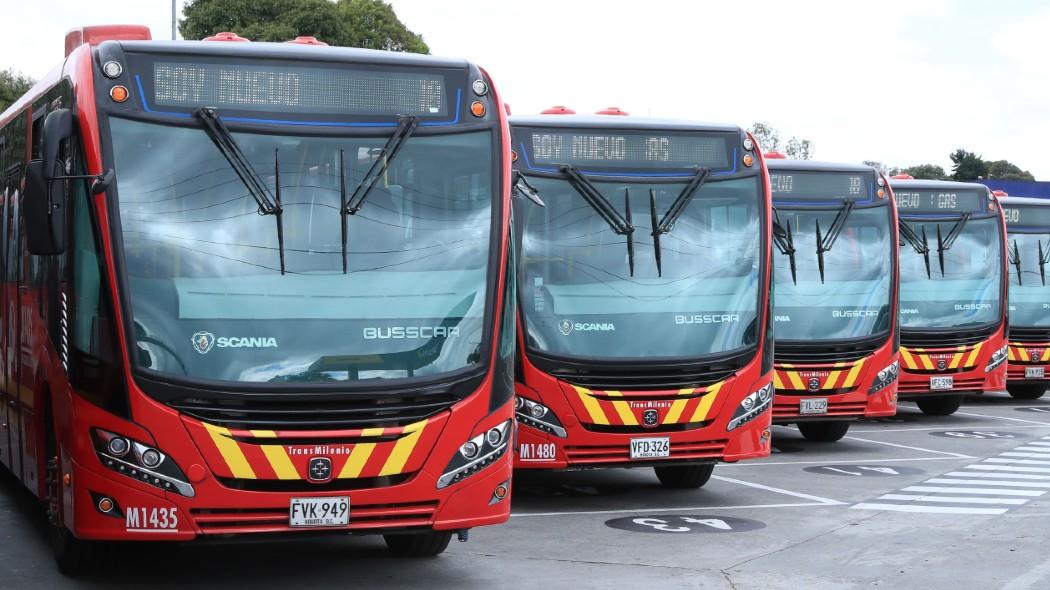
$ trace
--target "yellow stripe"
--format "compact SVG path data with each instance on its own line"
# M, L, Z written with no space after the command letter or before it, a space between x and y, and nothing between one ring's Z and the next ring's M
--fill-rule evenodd
M630 409L629 404L625 401L613 401L612 404L624 425L638 425L637 421ZM622 397L622 393L618 391L605 391L606 394L611 397Z
M351 452L338 477L339 479L355 478L359 477L364 467L371 455L376 445L375 443L360 443L354 445Z
M1014 361L1019 360L1016 355L1014 346L1009 346L1008 349L1008 361Z
M843 385L846 388L854 386L865 363L864 359L856 362L850 370Z
M929 355L925 354L918 356L922 363L923 367L927 370L934 370L934 365L932 364L932 360Z
M425 421L418 422L405 428L406 435L397 441L391 454L378 475L382 476L397 474L402 472L405 464L413 451L426 425Z
M1020 360L1027 361L1031 360L1030 356L1025 348L1020 348L1016 351L1020 354L1021 358ZM1011 354L1014 349L1010 348ZM1012 354L1011 357L1012 360Z
M699 422L705 420L709 411L713 404L718 393L724 382L720 382L712 386L707 393L701 400L690 420L691 423Z
M782 381L780 377L781 371L775 369L773 375L774 388L781 390L785 389Z
M917 369L914 359L911 353L906 349L902 347L900 350L900 356L906 368L911 369Z
M230 431L226 428L213 425L206 423L202 423L209 433L218 450L227 464L233 476L239 479L255 479L256 477L240 447L231 437Z
M592 423L597 424L608 425L609 423L600 405L589 393L587 389L577 386L573 386L585 407L591 419Z
M384 428L380 427L378 428L366 428L362 430L361 436L364 438L373 438L383 436Z
M948 365L948 368L953 369L957 368L965 355L962 353L955 353L952 358Z
M1046 361L1050 361L1050 347L1049 347L1044 350L1043 355L1041 360Z
M250 430L251 436L258 438L276 438L277 436L276 432L271 430Z
M831 390L835 388L835 384L842 372L842 371L835 370L831 372L821 388L827 390Z
M676 424L683 410L688 403L689 399L678 399L673 402L671 407L668 411L663 422L665 424ZM687 396L692 394L695 390L692 388L687 388L679 390L679 396Z
M801 390L805 390L806 388L802 382L799 376L798 372L792 371L788 371L787 375L791 384L794 389Z
M984 342L980 342L974 349L967 360L965 367L969 368L975 365L977 361L978 356L982 348L983 348Z
M277 445L262 445L261 448L278 478L282 480L296 480L301 479L283 446Z

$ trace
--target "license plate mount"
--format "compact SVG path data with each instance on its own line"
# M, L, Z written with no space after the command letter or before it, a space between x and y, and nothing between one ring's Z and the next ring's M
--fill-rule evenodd
M1045 368L1041 366L1036 367L1025 367L1025 379L1043 379L1045 376Z
M954 386L954 380L952 376L932 376L930 379L930 390L951 390Z
M630 458L633 460L642 459L665 458L670 457L670 441L669 437L649 437L645 438L635 438L630 440Z
M345 496L337 497L321 497L291 498L289 508L289 526L295 528L346 527L349 523L349 498Z
M828 398L807 398L800 400L799 414L815 415L820 414L826 414L828 409Z

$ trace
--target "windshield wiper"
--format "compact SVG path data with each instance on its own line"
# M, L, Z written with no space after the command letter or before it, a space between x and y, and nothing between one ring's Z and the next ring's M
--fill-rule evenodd
M1023 285L1021 274L1022 273L1021 266L1021 262L1019 254L1019 249L1016 240L1013 241L1013 250L1008 252L1008 259L1009 263L1015 266L1018 282L1019 285Z
M1038 265L1039 264L1041 279L1044 287L1046 284L1046 277L1045 268L1048 263L1050 263L1050 242L1048 242L1047 250L1044 253L1041 240L1038 241L1039 255Z
M281 205L279 171L275 169L277 194L275 198L242 151L214 108L200 108L193 112L195 116L201 123L203 129L232 168L258 205L258 212L262 215L274 215L276 220L281 274L285 274L285 265L283 231L283 209ZM275 149L275 168L277 162Z
M841 209L840 208L829 229L827 235L822 237L820 228L819 219L815 219L816 243L816 252L818 260L818 267L822 285L825 279L825 274L824 253L830 251L841 232L847 219L855 204L854 200L845 200Z
M631 215L629 197L629 193L625 195L625 209L626 217L622 216L596 188L591 182L581 175L575 167L570 165L561 165L560 172L567 177L570 184L599 215L610 227L614 233L626 236L627 240L628 259L630 275L634 275L634 260L633 233L635 229L631 222Z
M793 284L797 285L795 248L790 223L785 227L780 221L778 212L774 207L773 240L781 254L789 257L789 263Z
M418 125L419 121L418 117L412 116L399 117L398 125L350 197L347 196L345 156L344 151L340 149L340 192L341 236L342 240L341 249L343 274L348 272L347 250L348 246L348 216L356 214L360 209L372 190L388 169L390 162L397 154L406 141L412 134Z
M651 220L653 229L654 253L658 271L658 276L662 276L662 269L660 235L669 233L695 194L710 174L710 170L706 168L697 168L693 177L676 198L658 224L656 218L656 203L655 190L650 191Z
M943 278L944 274L944 253L951 248L955 241L961 233L971 215L970 211L962 214L961 218L954 224L946 237L942 239L939 223L937 227L938 249L938 255L940 270Z
M928 278L932 278L930 265L928 241L926 234L924 224L922 227L922 233L921 242L919 237L909 225L902 219L899 223L900 236L906 240L918 254L923 255Z

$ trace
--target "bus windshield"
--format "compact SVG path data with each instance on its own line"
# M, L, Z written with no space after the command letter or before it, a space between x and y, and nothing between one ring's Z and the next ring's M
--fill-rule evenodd
M119 212L128 303L133 319L133 357L142 368L179 377L238 382L330 382L434 376L480 363L485 317L491 227L494 212L493 135L488 131L409 137L357 213L347 217L347 269L343 267L341 212L343 195L354 191L388 139L389 131L369 137L344 137L232 133L236 142L269 191L281 194L285 271L282 275L276 216L260 214L256 200L204 130L112 118L110 124L119 192Z
M943 237L947 237L964 219L934 220L902 218L901 223L909 225L917 236L927 236L932 270L928 278L923 255L907 244L900 248L901 296L901 325L905 328L949 328L972 327L996 322L1000 317L1002 260L1000 219L996 217L966 220L950 248L943 250L943 275L938 259L938 227Z
M757 343L757 312L762 245L761 191L758 177L706 181L698 188L670 230L654 241L653 230L689 182L648 181L640 177L626 182L591 177L589 181L634 229L627 235L620 233L563 177L530 177L546 207L520 199L516 222L522 224L520 291L528 346L540 351L561 356L592 358L693 358L740 349Z
M1050 327L1050 286L1047 286L1047 273L1050 273L1050 229L1045 233L1009 233L1008 252L1011 262L1008 266L1009 276L1009 304L1011 325L1019 327ZM1019 261L1019 268L1015 261Z
M774 252L776 338L790 340L819 340L864 338L887 332L891 324L892 243L891 218L888 206L854 208L849 214L831 250L824 252L824 273L822 278L819 267L816 229L818 224L824 237L837 214L837 210L811 210L777 208L777 217L784 228L790 225L797 266L794 279L787 258Z

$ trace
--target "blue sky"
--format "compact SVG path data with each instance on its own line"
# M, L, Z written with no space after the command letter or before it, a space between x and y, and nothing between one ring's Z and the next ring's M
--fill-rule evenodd
M962 146L991 159L1007 159L1050 181L1050 66L1050 2L965 2L961 1L797 2L754 0L743 2L649 0L631 5L611 2L532 0L474 2L425 0L393 0L392 4L411 29L421 32L435 54L468 57L488 69L515 113L533 113L551 104L567 104L584 113L615 104L634 114L747 124L766 120L786 135L812 139L819 159L854 162L872 158L895 166L931 162L949 167L948 152ZM64 31L80 24L127 22L148 24L157 38L167 38L170 24L170 0L37 0L8 7L0 27L0 67L13 67L39 77L61 59Z

